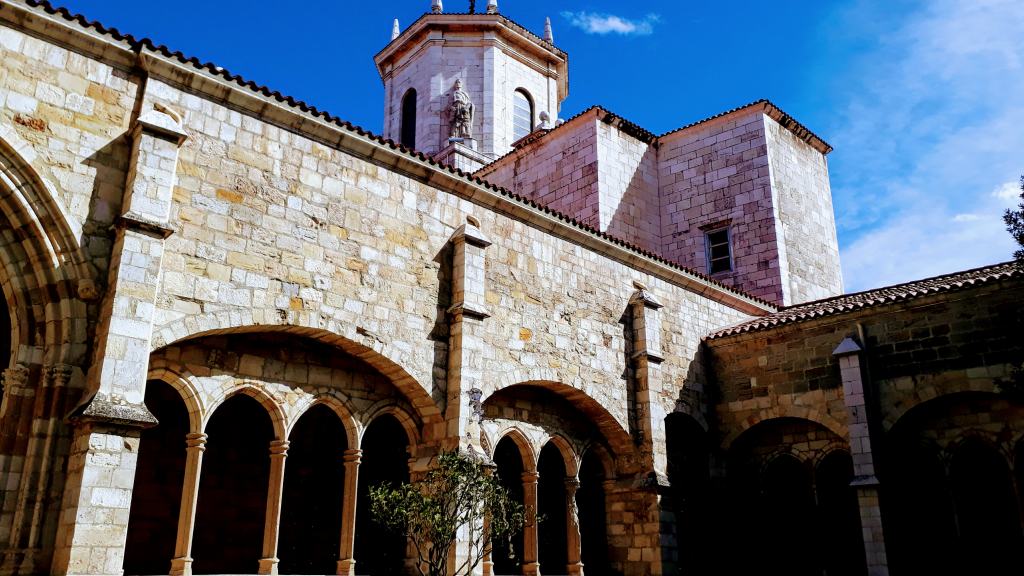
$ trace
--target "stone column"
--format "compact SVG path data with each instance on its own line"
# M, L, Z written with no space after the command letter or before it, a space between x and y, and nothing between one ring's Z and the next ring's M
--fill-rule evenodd
M362 449L347 449L344 454L344 465L345 469L341 537L339 553L339 560L337 564L337 574L344 576L355 576L354 540L356 519L358 492L358 472L361 461Z
M201 474L202 458L208 438L205 433L188 433L186 437L186 461L175 548L175 555L171 563L170 576L191 576L193 559L191 555L195 517Z
M263 556L259 562L258 574L267 574L274 575L278 574L278 562L277 552L279 537L280 520L286 458L289 445L288 440L275 440L270 443L270 460L271 460L264 531Z
M493 540L489 534L490 528L490 515L484 517L484 530L491 544L485 547L481 563L482 567L482 576L493 576L493 563L492 554Z
M76 367L66 364L53 364L33 374L22 366L7 370L5 379L10 381L10 389L4 409L4 428L14 425L11 438L17 447L9 456L11 468L0 468L0 475L8 476L2 501L5 513L14 513L3 518L4 524L0 529L6 549L1 553L0 572L33 573L48 571L52 543L44 538L44 527L60 518L59 504L65 471L63 460L68 451L68 429L63 421L70 409L79 399L79 390L69 386Z
M664 386L661 365L664 359L661 343L662 329L660 311L663 307L642 283L634 282L635 291L629 300L630 316L630 359L632 363L632 395L630 399L634 408L635 420L632 431L639 450L641 470L634 483L635 495L639 506L646 511L639 531L635 532L629 554L635 569L652 574L669 573L673 571L676 557L674 515L662 500L669 486L667 475L667 443L665 429L665 411L660 401Z
M76 427L68 467L52 570L53 574L121 575L137 455L139 429L156 424L144 403L153 320L166 237L173 232L168 226L179 148L187 137L176 114L158 105L140 114L132 128L133 147L122 206L123 212L117 219L106 292L100 308L93 361L86 379L86 390L91 397L69 417Z
M862 349L854 339L846 337L833 352L839 363L845 404L849 419L849 444L854 466L854 478L851 483L857 494L868 572L869 576L888 576L887 558L878 496L879 484L875 468L875 459L871 437L861 358Z
M24 455L23 443L31 428L31 406L35 393L34 387L28 385L30 374L29 368L17 363L13 368L4 369L2 373L3 385L3 397L0 403L0 474L13 475L23 469ZM0 545L7 545L11 535L15 506L3 505L0 509ZM13 482L9 477L6 482L0 483L0 503L14 502L17 494L19 482ZM7 551L0 551L0 566L8 564Z
M580 484L579 480L573 476L565 480L566 502L566 509L568 576L583 576L584 572L581 560L581 538L576 494Z
M524 507L525 511L525 524L523 532L523 553L522 564L524 576L540 576L538 542L538 528L536 519L538 508L538 489L539 473L535 471L529 471L522 474Z

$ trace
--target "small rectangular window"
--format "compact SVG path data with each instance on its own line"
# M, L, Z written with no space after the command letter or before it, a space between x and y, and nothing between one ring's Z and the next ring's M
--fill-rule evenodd
M732 271L732 259L729 228L716 229L705 233L706 246L707 268L709 274L715 274L721 272Z

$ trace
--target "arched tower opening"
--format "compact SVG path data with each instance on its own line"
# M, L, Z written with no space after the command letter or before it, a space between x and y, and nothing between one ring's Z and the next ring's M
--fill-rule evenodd
M532 132L534 125L534 106L533 99L525 89L519 88L513 92L512 120L513 128L513 143L526 136Z
M400 130L400 143L407 148L416 149L417 100L417 91L413 88L409 88L403 97L401 105Z

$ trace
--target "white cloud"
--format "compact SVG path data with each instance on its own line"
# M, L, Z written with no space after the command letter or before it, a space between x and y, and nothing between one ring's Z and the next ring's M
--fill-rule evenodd
M992 197L1005 200L1015 200L1020 196L1022 192L1020 183L1016 181L1011 181L1003 184L994 190L991 194Z
M857 291L875 287L889 285L1004 261L1011 260L1015 244L1006 230L1002 217L1003 211L1014 205L1017 195L1005 195L1008 186L1019 192L1018 182L1007 182L988 193L971 194L977 203L972 212L949 215L943 205L930 209L920 206L904 212L860 237L842 251L842 261L847 291Z
M649 14L638 20L633 20L615 15L582 11L578 12L563 11L562 16L572 25L589 34L596 34L603 35L611 33L623 35L649 35L653 33L653 26L660 20L660 16L656 14Z
M836 93L840 95L835 124L825 130L836 149L830 164L847 290L859 290L1011 259L1013 245L1000 216L1019 194L1018 176L1024 172L1024 130L1024 100L1015 95L1024 93L1024 1L1015 0L937 0L926 3L894 25L878 24L891 20L895 5L885 0L859 0L849 11L839 15L850 30L862 30L877 46L836 78Z

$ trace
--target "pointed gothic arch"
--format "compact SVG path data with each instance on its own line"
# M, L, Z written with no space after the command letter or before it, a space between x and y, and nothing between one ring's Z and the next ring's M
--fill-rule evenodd
M34 167L35 151L11 128L0 124L0 255L0 285L9 306L13 331L11 346L15 351L11 362L28 361L27 349L41 348L44 362L78 365L84 360L84 351L67 344L77 344L75 332L76 322L85 322L85 305L78 296L95 297L95 279L80 244L81 230L69 214L56 190Z
M5 513L0 515L0 546L15 553L27 549L39 549L25 565L27 570L48 571L59 518L65 478L61 462L69 452L71 429L64 419L82 396L82 381L76 368L85 364L89 347L86 342L87 308L82 298L97 298L95 281L80 245L81 229L70 216L57 192L34 166L36 152L9 125L0 124L0 290L9 326L2 345L3 411L0 417L0 477L5 478L0 494ZM40 429L50 429L46 436L28 433Z

